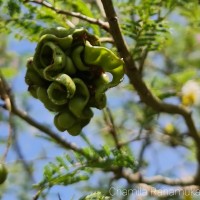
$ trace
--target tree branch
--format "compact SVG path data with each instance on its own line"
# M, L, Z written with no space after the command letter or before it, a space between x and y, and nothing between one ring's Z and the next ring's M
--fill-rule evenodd
M174 179L166 177L160 176L160 175L148 178L143 177L141 174L138 173L134 174L127 171L129 170L123 170L121 174L121 177L125 178L129 183L144 183L149 185L156 184L164 184L174 186L186 186L195 185L195 178L190 176L191 177L186 178Z
M24 3L28 3L26 2L38 4L50 9L54 11L58 14L62 14L63 15L75 17L81 19L81 20L89 22L89 23L97 25L104 29L105 31L109 32L109 24L106 22L102 21L102 20L89 17L80 13L74 12L63 10L56 8L52 5L49 3L45 1L35 0L28 0L24 1Z

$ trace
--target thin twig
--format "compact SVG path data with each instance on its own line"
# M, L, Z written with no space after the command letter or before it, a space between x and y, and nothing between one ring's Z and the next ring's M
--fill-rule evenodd
M58 14L62 14L63 15L75 17L87 22L91 23L89 24L94 24L99 26L105 30L105 31L109 32L109 25L108 23L103 21L99 19L92 18L77 12L68 11L59 9L55 7L49 3L45 1L35 0L27 0L23 2L26 3L33 3L41 5L54 11Z
M144 177L139 173L133 173L127 170L123 170L121 174L122 177L126 179L129 183L143 183L151 185L154 184L164 184L172 186L188 186L195 185L195 177L191 177L191 176L183 178L178 179L165 177L164 176L156 175L158 176L148 177L149 178Z
M109 133L111 134L114 140L116 148L120 149L121 148L117 134L117 131L114 121L112 114L109 108L107 106L104 110L104 117L106 124L107 124Z
M39 197L42 191L40 190L34 195L32 200L38 200Z
M144 64L148 54L148 49L145 49L143 54L142 57L142 58L139 64L139 72L141 76L144 68Z
M13 113L9 112L9 125L8 123L9 127L8 136L7 141L6 148L2 158L2 161L5 162L7 156L11 145L12 143L12 135L13 131L12 122L12 114Z
M102 43L109 43L113 44L114 42L112 38L108 37L101 37L103 38L99 38L99 41Z
M30 164L26 161L23 154L21 150L21 146L19 144L17 140L17 134L16 127L14 127L13 130L14 134L13 134L14 136L13 141L14 139L13 146L14 148L24 168L24 169L26 172L28 176L34 184L34 182L35 182L32 171Z
M8 137L5 151L2 158L2 162L5 162L6 158L8 154L8 152L12 142L12 134L13 130L12 127L12 120L11 105L10 96L9 98L8 91L9 93L8 89L5 84L5 80L0 70L0 98L4 101L4 105L2 107L8 110L9 114L9 117L8 122L9 120L8 127L9 125Z
M103 8L103 6L101 2L101 0L95 0L96 2L97 7L98 7L101 14L103 18L106 18L106 16L105 12Z
M0 70L0 100L1 98L4 102L4 106L10 113L11 109L11 104L10 99L8 93L9 91L6 90L9 88L6 88L5 81L5 80Z
M139 154L138 161L138 165L137 165L135 170L137 171L141 168L143 164L144 156L145 151L150 144L151 144L150 141L149 134L143 143L142 146L142 147Z

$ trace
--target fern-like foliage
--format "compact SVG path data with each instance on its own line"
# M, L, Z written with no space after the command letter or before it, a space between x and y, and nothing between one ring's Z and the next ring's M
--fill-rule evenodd
M135 169L135 161L133 157L125 151L114 149L112 150L108 147L104 147L100 150L96 150L91 148L84 148L84 156L77 153L75 153L71 156L67 154L66 155L57 157L55 163L49 163L44 169L43 180L39 183L34 186L41 191L45 189L53 187L55 185L70 185L77 182L84 181L88 180L90 176L96 168L101 169L107 171L111 171L114 169L122 168L123 167L128 168Z
M8 0L10 1L6 1L2 2L2 4L0 8L0 28L1 32L9 33L13 33L16 38L19 39L26 38L30 40L31 41L36 41L40 32L43 28L43 26L40 22L35 20L34 7L30 5L24 6L22 0Z
M144 0L136 1L131 0L127 1L123 1L118 4L121 17L122 23L121 27L123 34L133 41L132 49L132 53L135 60L140 60L144 58L146 54L150 51L158 50L162 48L167 38L169 31L169 29L165 19L170 10L173 5L173 1L167 1L157 0L153 1L149 0Z
M94 193L87 195L79 199L80 200L111 200L111 197L105 196L100 192L94 192Z
M21 0L8 0L4 1L0 0L0 28L1 32L13 33L18 40L26 38L30 41L38 41L39 35L44 28L55 27L60 26L68 28L75 27L84 27L88 29L95 34L100 34L100 29L97 25L93 25L78 19L78 18L63 14L59 14L54 10L61 10L71 12L76 12L86 16L87 17L98 18L101 16L97 12L97 7L95 3L91 5L81 0L75 1L62 1L58 0L50 1L45 1L47 6L43 5L42 6L42 2L37 3ZM70 22L71 26L67 23Z

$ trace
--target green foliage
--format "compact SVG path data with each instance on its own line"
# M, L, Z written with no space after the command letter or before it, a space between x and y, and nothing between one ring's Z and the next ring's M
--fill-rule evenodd
M6 6L8 7L8 12L11 17L12 17L16 14L20 12L20 4L19 0L15 1L17 0L10 0L8 1Z
M155 1L143 0L145 1L139 1L139 3L136 1L131 1L119 3L123 24L122 22L122 32L127 36L133 40L134 46L131 47L134 59L137 60L141 60L149 51L153 51L161 49L165 43L167 39L169 30L167 29L169 28L165 20L165 16L162 13L162 8L163 4L161 0Z
M35 3L31 4L27 2L26 3L20 0L14 1L16 0L9 0L7 1L1 2L2 6L0 8L0 28L3 32L7 33L9 32L13 32L16 38L20 40L26 38L31 41L37 41L40 33L44 28L62 26L68 28L70 28L66 21L66 17L63 15L57 14L55 11L44 6L38 6ZM90 9L90 5L80 0L75 3L72 1L67 2L59 1L53 1L52 4L57 10L64 8L76 12L80 12L84 15L90 17L97 17L91 12L97 9L92 5L94 9ZM83 26L91 30L95 34L99 34L99 27L95 25L89 25L83 21L78 21L72 26L77 26L81 27ZM75 21L73 17L68 17L67 20L70 21L70 24L74 24L71 21Z
M70 185L81 181L85 181L89 179L92 173L97 169L108 170L111 168L115 169L122 168L130 168L133 170L135 169L136 163L134 158L124 150L120 150L114 149L112 150L106 146L101 149L97 150L90 148L84 148L84 156L76 153L73 155L65 154L67 155L56 157L56 161L50 163L44 167L43 177L44 176L43 180L39 183L34 186L41 192L46 189L52 187L56 185ZM100 192L97 194L101 196ZM87 199L89 198L91 197L87 197ZM95 194L94 197L95 199Z
M100 192L94 192L94 193L87 195L86 196L79 199L80 200L111 200L111 197L105 196Z
M0 52L0 73L2 73L5 77L10 78L12 78L17 74L18 70L18 66L15 65L18 64L18 60L17 55L12 52L9 52L7 49L7 40L3 39L7 36L4 34L0 34L1 43Z

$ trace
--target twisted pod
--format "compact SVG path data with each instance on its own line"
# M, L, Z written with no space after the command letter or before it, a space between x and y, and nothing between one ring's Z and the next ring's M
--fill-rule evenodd
M67 30L61 27L44 30L36 47L34 56L30 58L27 63L27 71L25 77L25 81L28 86L28 90L32 96L40 100L49 111L55 112L54 123L58 130L63 131L67 130L72 135L77 135L81 132L82 128L88 124L93 116L92 107L100 109L104 108L106 105L106 97L105 93L108 89L117 85L121 82L124 74L123 65L123 61L116 56L112 51L104 47L101 47L98 38L83 29L73 29ZM107 72L111 74L111 79L107 74Z

